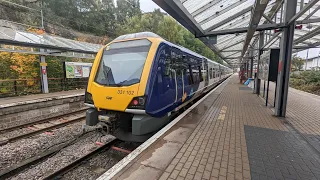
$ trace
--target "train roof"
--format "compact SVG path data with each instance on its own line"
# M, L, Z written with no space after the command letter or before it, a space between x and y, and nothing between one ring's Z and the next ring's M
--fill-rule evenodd
M140 38L151 38L149 37L155 38L159 38L163 39L162 37L152 32L138 32L140 33L135 33L122 35L114 39L113 41L117 41L129 39Z
M152 32L138 32L140 33L135 33L122 35L114 39L113 41L122 41L127 39L144 38L160 38L161 40L169 45L180 49L187 53L192 54L190 55L196 56L200 58L204 58L211 62L212 63L220 65L224 67L229 68L225 66L224 65L207 58L206 57L201 55L186 48L182 46L175 44L164 39L160 36Z

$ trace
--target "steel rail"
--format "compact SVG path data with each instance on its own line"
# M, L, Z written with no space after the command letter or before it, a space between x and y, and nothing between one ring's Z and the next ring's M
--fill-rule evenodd
M66 114L59 115L48 118L43 119L33 122L25 123L20 125L14 126L8 128L2 129L0 129L0 132L1 134L6 132L11 131L33 125L35 124L47 122L52 120L62 118L62 117L78 113L82 111L84 111L88 109L89 108L82 108L82 109L71 112L70 112Z
M65 166L55 171L43 178L41 179L46 180L58 179L65 174L78 166L84 161L101 152L102 150L111 149L112 146L116 143L121 142L120 140L116 139L113 140L97 148L91 152L79 158Z
M53 125L48 127L37 130L31 132L16 136L9 138L3 141L2 144L6 144L7 143L16 141L20 139L29 137L34 135L39 134L46 131L54 129L68 125L74 123L78 122L84 119L85 118L85 114L84 116L78 117L74 119L72 119L62 123Z

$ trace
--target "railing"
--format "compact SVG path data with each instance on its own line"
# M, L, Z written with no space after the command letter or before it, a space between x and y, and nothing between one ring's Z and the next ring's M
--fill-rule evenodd
M34 94L41 93L41 88L40 79L9 79L7 80L0 80L0 97L20 96L21 95Z
M0 80L0 98L3 97L8 97L25 95L32 94L37 94L41 93L41 79L37 78L33 78L35 79L14 79ZM65 78L48 78L48 84L49 92L55 92L73 90L79 89L83 89L85 88L87 84L88 78L69 79Z
M76 78L72 79L64 78L48 78L48 80L49 92L53 92L66 91L70 90L83 89L87 86L88 78Z

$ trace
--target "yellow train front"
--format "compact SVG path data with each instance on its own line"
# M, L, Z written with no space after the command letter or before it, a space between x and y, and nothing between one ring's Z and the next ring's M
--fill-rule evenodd
M100 123L114 134L117 138L128 141L144 141L154 133L169 122L171 116L189 102L193 100L209 90L226 77L231 74L231 70L224 66L209 60L204 57L189 50L166 41L154 33L146 32L141 33L131 34L121 36L114 40L99 51L93 64L85 96L85 104L91 107L87 112L86 117L86 124L92 126Z

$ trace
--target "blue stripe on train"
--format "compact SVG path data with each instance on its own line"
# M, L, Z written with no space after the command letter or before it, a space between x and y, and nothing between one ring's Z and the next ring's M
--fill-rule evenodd
M154 117L161 117L172 111L183 103L182 100L183 93L182 95L183 88L187 95L186 99L184 99L184 102L192 98L194 92L198 91L199 86L199 82L189 86L188 74L184 74L183 78L185 83L183 87L182 80L181 78L177 80L178 93L178 97L176 102L176 91L175 78L174 73L167 74L165 73L168 68L166 62L168 63L167 59L171 57L170 54L173 49L179 51L179 47L167 42L162 42L159 46L156 53L151 69L148 79L146 90L147 101L146 106L146 113ZM183 58L183 63L188 64L201 64L202 60L201 57L198 57L183 50L177 53L187 56L192 56L195 61L191 62L187 58Z

